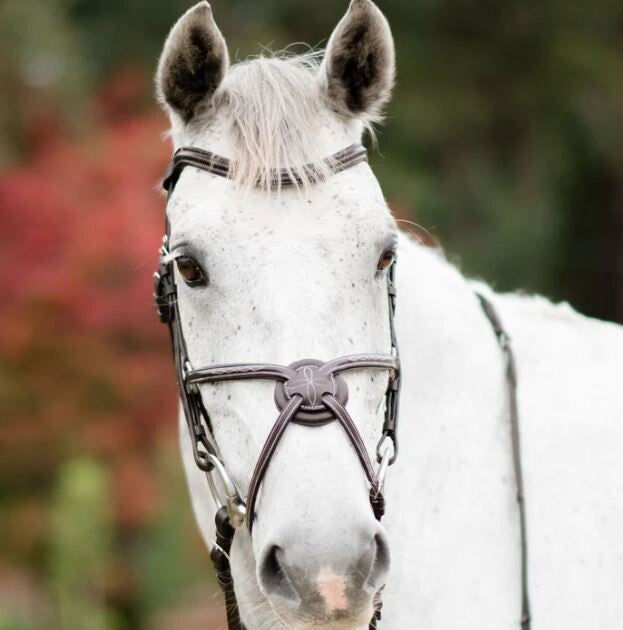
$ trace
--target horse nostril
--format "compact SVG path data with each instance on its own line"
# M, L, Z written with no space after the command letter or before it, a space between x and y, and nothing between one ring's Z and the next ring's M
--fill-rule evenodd
M282 560L283 556L283 550L275 545L271 545L267 549L258 565L258 581L262 589L267 596L279 598L283 600L290 606L297 606L300 602L300 598L289 577L286 571Z
M391 556L388 543L384 535L379 532L373 538L372 543L371 560L369 564L369 571L365 580L365 586L375 590L383 585L389 569L391 560Z
M262 591L268 598L293 610L300 610L301 605L310 613L326 614L341 610L355 611L369 604L369 598L384 585L390 565L390 550L383 530L377 529L374 536L357 538L362 546L349 547L344 545L334 548L332 553L312 554L307 550L302 552L300 546L285 549L277 545L266 545L258 557L257 568L257 580Z

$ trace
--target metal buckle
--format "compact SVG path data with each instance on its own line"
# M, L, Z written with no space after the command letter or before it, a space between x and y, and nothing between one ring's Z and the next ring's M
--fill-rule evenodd
M379 462L379 466L377 470L376 476L379 494L383 492L387 470L395 454L395 446L393 440L389 435L385 434L378 443L377 448L377 459Z
M162 323L171 324L174 316L174 309L171 302L176 300L176 287L172 267L170 262L164 262L161 260L156 273L154 273L154 298L156 305L159 318ZM159 251L161 256L165 256L169 253L167 247L169 238L165 235L162 240L162 245Z
M210 489L211 493L218 508L226 506L230 522L233 528L238 528L244 524L246 517L246 506L240 495L234 482L228 474L219 458L209 452L205 454L206 459L212 466L212 472L206 472L206 476ZM223 490L224 498L221 494L213 476L215 472L218 477Z
M504 352L507 352L510 346L511 341L509 336L505 331L501 330L498 334L498 341L501 348Z
M188 380L189 375L193 372L193 367L188 358L186 358L182 366L183 374L184 385L188 393L191 394L199 395L199 386L195 383L189 383Z

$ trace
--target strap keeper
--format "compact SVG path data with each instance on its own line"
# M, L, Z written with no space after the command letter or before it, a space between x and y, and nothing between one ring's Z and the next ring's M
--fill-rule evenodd
M215 523L216 527L217 535L224 537L226 539L233 539L235 531L231 524L228 512L226 507L221 507L217 512L215 516Z
M193 426L193 430L194 436L196 440L203 443L203 442L207 435L204 427L200 424L194 424Z
M154 275L154 301L155 301L159 318L162 323L171 324L174 318L174 305L177 298L177 289L173 277L170 263L162 263L159 267L158 271Z
M165 191L170 194L173 190L174 186L179 174L177 171L177 166L174 159L166 167L162 182L162 186Z
M385 500L382 492L378 488L373 486L370 490L369 496L371 505L376 519L379 521L381 520L385 512Z

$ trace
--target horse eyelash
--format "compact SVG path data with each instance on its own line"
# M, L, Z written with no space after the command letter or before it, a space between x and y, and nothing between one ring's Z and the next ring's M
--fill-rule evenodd
M186 255L187 254L183 251L180 250L173 252L166 252L168 253L162 255L161 258L161 262L165 263L166 264L172 262L178 258Z

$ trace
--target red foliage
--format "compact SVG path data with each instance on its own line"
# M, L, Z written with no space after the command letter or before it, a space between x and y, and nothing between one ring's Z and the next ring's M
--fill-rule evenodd
M135 487L147 488L143 465L136 462L149 456L149 445L163 427L174 425L175 393L165 330L158 324L152 301L152 278L163 227L164 200L156 189L171 148L161 138L166 125L162 116L144 115L122 120L110 114L119 99L114 95L100 106L100 117L109 120L96 133L78 143L62 137L43 144L30 162L4 175L0 181L0 221L3 237L0 283L4 290L0 310L0 371L11 375L6 388L8 408L0 438L0 449L10 454L0 466L2 474L14 479L42 479L48 476L53 466L69 453L87 449L125 465L119 467L118 479L126 479L139 470ZM121 497L121 515L133 523L142 519L126 507L131 503ZM137 503L137 509L148 513L154 508L152 499ZM127 81L116 86L122 101Z
M7 298L20 303L35 299L49 300L63 309L68 327L95 328L118 332L123 329L137 333L152 313L149 302L148 279L155 263L155 253L162 229L162 201L154 190L169 151L160 138L164 127L158 118L145 118L122 122L107 129L99 136L77 147L67 143L57 143L40 154L28 165L6 175L0 185L0 220L8 238L3 247L6 264L0 268L0 278Z

